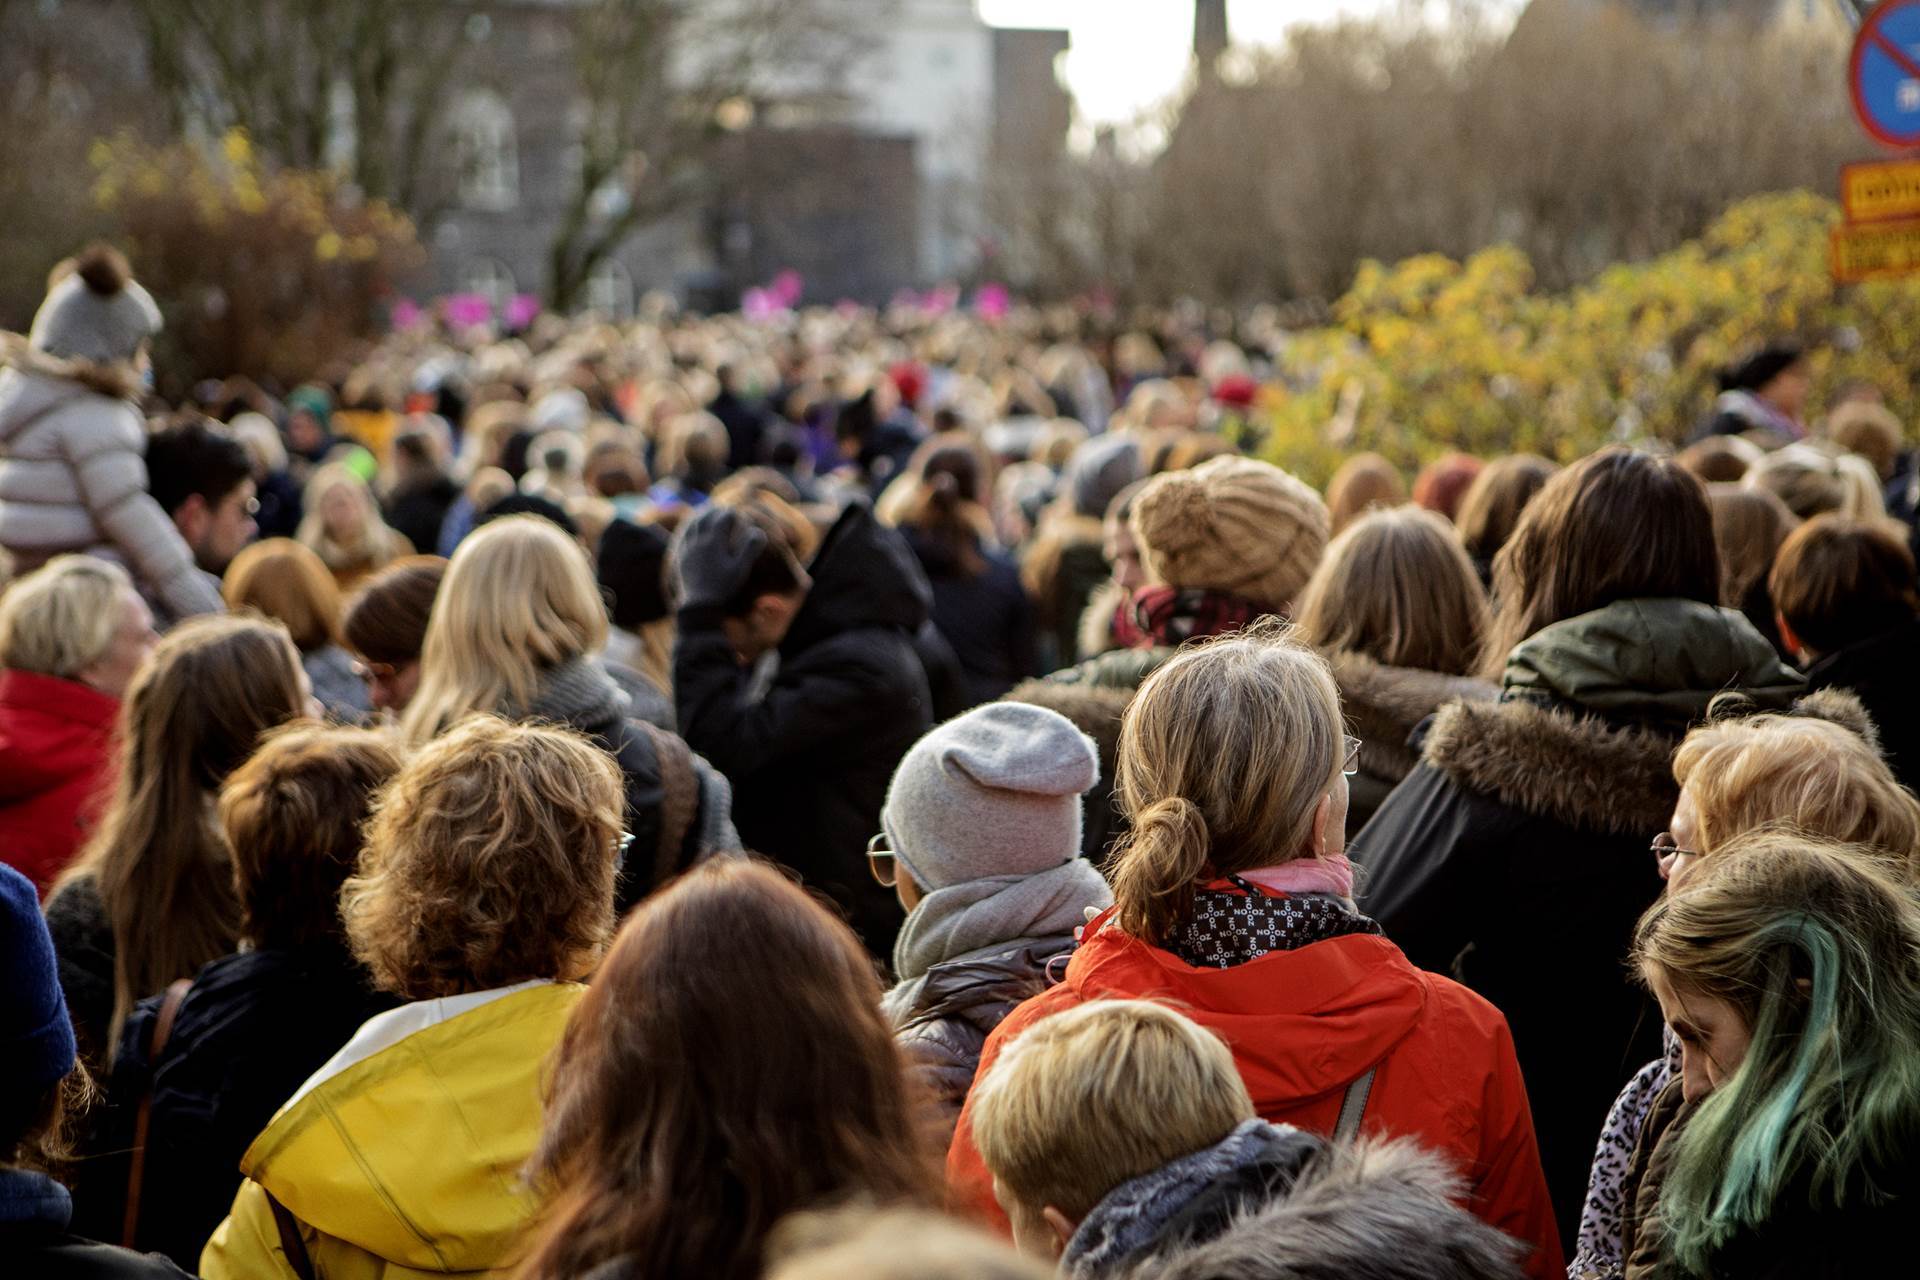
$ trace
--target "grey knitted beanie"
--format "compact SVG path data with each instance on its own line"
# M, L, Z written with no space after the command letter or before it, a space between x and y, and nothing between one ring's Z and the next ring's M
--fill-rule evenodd
M927 891L989 877L1035 874L1079 857L1082 825L1081 796L1099 780L1099 759L1094 743L1059 713L1029 704L1007 702L984 705L933 729L908 752L893 775L881 823L903 871Z
M107 246L93 246L71 261L71 270L50 289L34 319L29 335L31 348L57 358L111 364L131 361L144 341L161 331L162 317L151 295L133 280L124 258Z

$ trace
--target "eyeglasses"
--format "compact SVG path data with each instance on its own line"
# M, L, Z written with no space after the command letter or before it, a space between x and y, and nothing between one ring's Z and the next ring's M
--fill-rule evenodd
M891 849L888 836L883 832L874 836L868 843L866 852L869 860L869 868L874 880L884 887L893 887L897 884L898 872L895 852Z
M390 664L377 662L354 662L353 669L355 675L369 685L381 681L392 680L398 673L396 667Z
M1362 744L1361 740L1348 734L1345 738L1345 752L1342 771L1345 776L1351 778L1358 772L1358 757Z
M624 864L629 849L634 842L636 835L623 829L617 838L615 850L615 863Z
M1670 832L1663 832L1652 840L1650 850L1655 857L1662 877L1667 879L1680 858L1691 858L1701 856L1698 851L1681 848L1676 845Z

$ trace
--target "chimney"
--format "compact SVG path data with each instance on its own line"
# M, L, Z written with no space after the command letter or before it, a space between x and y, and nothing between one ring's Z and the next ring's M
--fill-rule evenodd
M1228 49L1230 41L1227 11L1227 0L1195 0L1193 53L1202 78L1211 79L1216 75L1219 59Z

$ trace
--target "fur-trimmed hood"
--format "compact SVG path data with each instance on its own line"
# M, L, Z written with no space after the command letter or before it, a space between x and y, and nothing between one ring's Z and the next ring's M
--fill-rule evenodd
M1603 719L1521 701L1495 703L1458 702L1440 710L1423 742L1423 760L1467 788L1530 814L1585 829L1635 836L1660 830L1669 821L1680 790L1672 775L1672 757L1682 738L1658 730L1614 725ZM1785 714L1831 721L1855 732L1878 750L1879 735L1859 699L1844 690L1821 690L1797 700ZM1778 710L1741 697L1716 703L1716 717Z
M1498 703L1458 702L1441 709L1428 730L1421 758L1470 791L1484 794L1511 808L1582 829L1622 835L1649 834L1665 828L1679 795L1671 773L1671 758L1680 738L1660 731L1613 725L1598 717L1511 701Z
M56 357L34 349L23 336L0 332L0 364L24 374L73 383L90 391L116 400L137 401L143 396L143 386L139 371L129 362L104 364L86 360Z
M1131 1280L1309 1280L1336 1275L1346 1280L1519 1280L1522 1247L1458 1206L1464 1196L1461 1182L1438 1157L1409 1140L1375 1141L1330 1146L1314 1158L1287 1192L1235 1216L1225 1230L1211 1238L1165 1252L1123 1273Z
M1410 668L1390 667L1361 654L1348 652L1329 655L1329 663L1340 691L1342 707L1352 732L1361 740L1360 765L1366 772L1391 781L1403 778L1417 765L1419 756L1408 742L1417 726L1449 702L1460 701L1490 703L1498 696L1498 688L1489 681Z

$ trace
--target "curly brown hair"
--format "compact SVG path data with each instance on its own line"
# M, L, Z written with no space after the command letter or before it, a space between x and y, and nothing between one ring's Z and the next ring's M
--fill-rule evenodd
M622 780L613 759L584 736L558 727L514 724L491 715L471 717L419 751L376 800L358 870L342 890L341 909L353 950L381 989L413 1001L491 989L534 979L577 979L590 970L613 931L616 863L623 810Z

